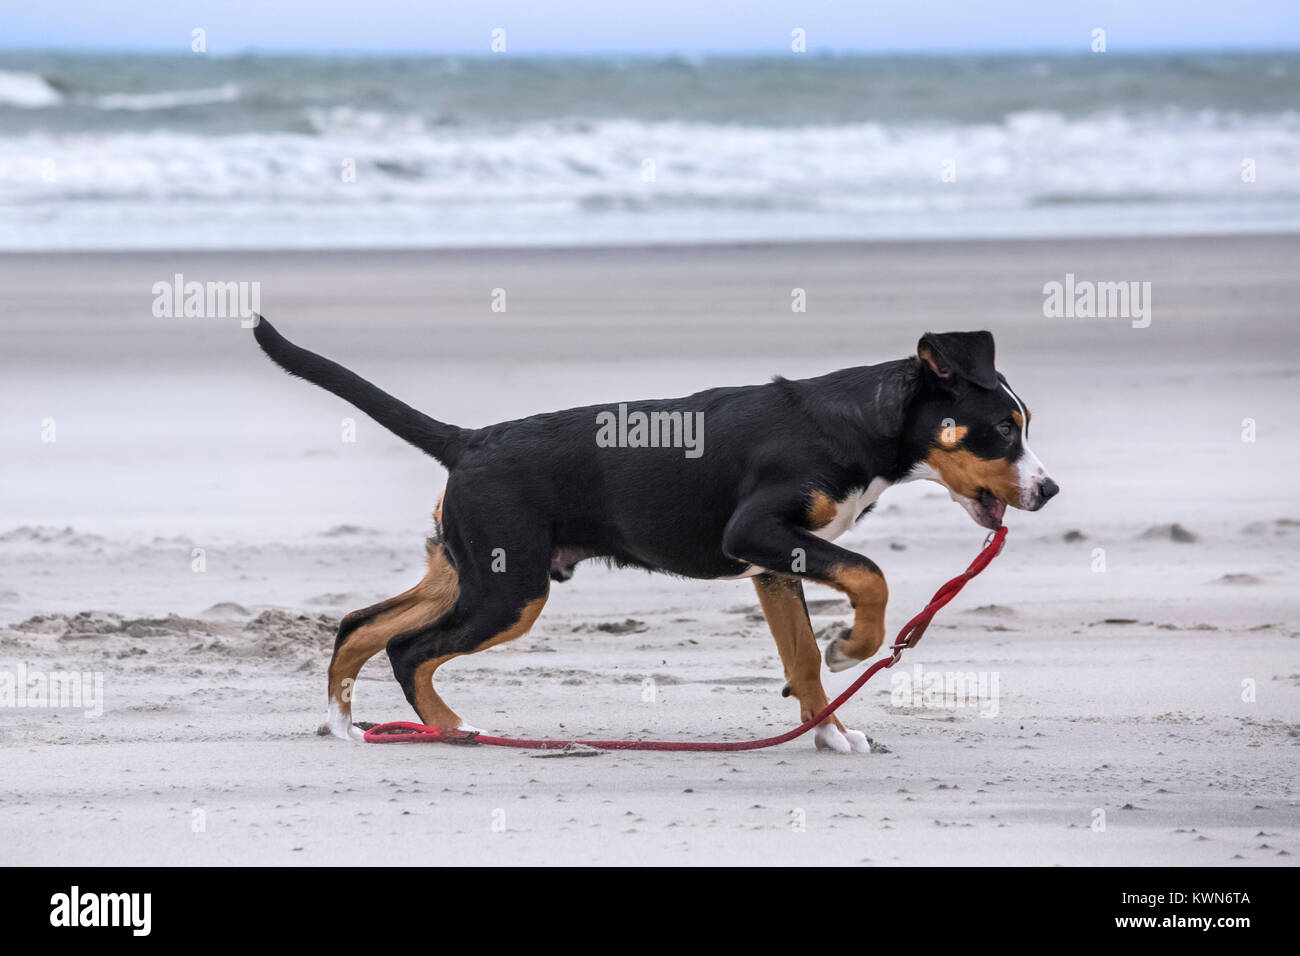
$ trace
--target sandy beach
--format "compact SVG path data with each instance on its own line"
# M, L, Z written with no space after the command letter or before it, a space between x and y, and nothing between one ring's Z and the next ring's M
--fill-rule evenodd
M592 863L1285 865L1300 849L1296 754L1300 692L1294 423L1300 416L1300 235L1242 237L865 243L529 250L5 254L0 268L0 673L82 671L102 676L102 715L74 708L0 707L0 845L9 864L399 864ZM422 574L422 545L445 472L342 402L271 367L236 318L156 318L153 286L185 280L259 283L261 309L282 331L440 419L469 426L580 404L687 394L706 387L811 375L910 355L923 331L991 329L1000 367L1033 412L1033 445L1063 490L1041 513L1010 512L1007 551L938 618L923 644L846 706L843 719L878 744L872 755L818 753L808 737L777 749L732 755L606 753L577 759L484 748L353 745L320 736L329 649L341 614L409 588ZM447 666L438 676L446 700L476 726L505 735L742 739L784 731L798 718L749 582L696 582L581 564L527 637ZM974 556L986 536L937 484L896 487L839 542L874 558L889 579L891 633ZM1149 327L1121 318L1045 318L1043 286L1067 279L1151 283ZM960 706L905 698L895 677L915 678L924 671L984 675L993 698ZM355 712L362 721L414 719L382 656L362 671ZM835 591L808 588L816 628L847 620L851 611ZM832 694L853 680L854 670L824 677Z

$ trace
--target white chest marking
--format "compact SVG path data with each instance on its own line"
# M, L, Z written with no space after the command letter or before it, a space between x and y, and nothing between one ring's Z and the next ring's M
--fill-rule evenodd
M865 509L876 502L883 492L891 486L891 482L881 478L874 478L866 488L849 494L843 502L837 503L835 515L825 526L812 532L816 537L829 541L835 540L850 528Z

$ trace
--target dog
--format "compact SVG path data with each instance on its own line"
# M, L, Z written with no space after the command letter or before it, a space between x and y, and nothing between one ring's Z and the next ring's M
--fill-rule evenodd
M448 481L434 513L435 533L427 542L427 574L411 590L342 618L328 672L328 727L339 738L362 739L351 715L351 689L364 662L385 649L396 678L423 725L474 732L434 691L434 674L447 661L513 640L529 631L543 609L552 582L569 579L578 563L591 559L698 579L752 579L788 679L783 695L796 697L805 722L829 703L820 678L821 659L804 602L803 581L820 583L847 594L855 620L827 643L824 659L831 671L841 671L873 656L883 643L888 586L877 563L834 543L894 484L920 479L939 482L982 528L998 529L1008 506L1036 512L1060 491L1027 444L1031 413L995 367L995 341L988 331L924 334L911 357L806 379L710 389L688 397L561 410L475 429L446 424L409 407L342 366L291 343L259 316L254 318L255 341L278 366L339 396L448 468ZM816 747L841 752L869 752L869 740L832 716L815 730Z

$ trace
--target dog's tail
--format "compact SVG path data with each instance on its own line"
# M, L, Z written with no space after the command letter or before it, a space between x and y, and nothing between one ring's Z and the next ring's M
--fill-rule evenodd
M263 351L278 365L290 374L313 383L342 398L406 441L435 458L449 469L455 465L464 447L464 429L434 419L408 406L339 364L295 345L279 334L267 320L255 315L254 336Z

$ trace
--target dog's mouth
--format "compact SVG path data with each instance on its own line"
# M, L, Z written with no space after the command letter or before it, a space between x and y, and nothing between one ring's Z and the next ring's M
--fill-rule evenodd
M1007 505L986 489L980 488L969 510L971 515L978 524L990 530L998 530L1001 526Z
M1007 507L1006 503L995 496L986 488L978 488L975 498L967 497L950 490L950 496L961 505L979 525L990 530L998 530L1002 525L1002 520Z

